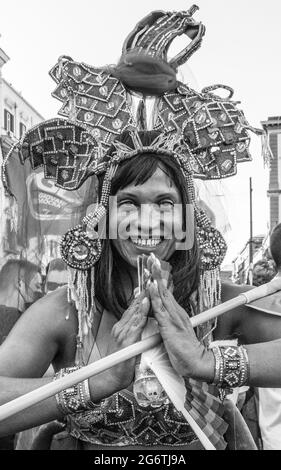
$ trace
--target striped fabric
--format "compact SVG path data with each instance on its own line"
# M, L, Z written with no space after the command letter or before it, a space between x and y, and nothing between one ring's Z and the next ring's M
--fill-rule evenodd
M216 387L208 384L190 379L185 379L186 391L186 401L185 406L187 410L195 420L199 426L217 450L224 450L227 444L223 437L226 431L228 426L222 417L224 411L224 407L217 395Z

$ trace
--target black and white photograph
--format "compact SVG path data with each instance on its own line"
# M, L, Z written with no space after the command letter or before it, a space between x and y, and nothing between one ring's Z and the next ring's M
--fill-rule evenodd
M192 450L251 451L281 450L281 3L277 0L199 0L194 4L185 0L99 1L95 0L1 0L0 5L0 450L20 457L15 451L41 450L47 456L51 450L94 451L83 454L91 465L176 467L191 464Z

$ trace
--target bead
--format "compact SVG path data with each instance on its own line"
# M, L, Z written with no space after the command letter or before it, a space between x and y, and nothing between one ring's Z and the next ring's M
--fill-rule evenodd
M103 96L107 96L108 92L108 88L107 86L103 86L99 88L99 93Z
M76 66L75 66L73 70L73 74L77 77L79 77L82 73L82 71L80 67Z

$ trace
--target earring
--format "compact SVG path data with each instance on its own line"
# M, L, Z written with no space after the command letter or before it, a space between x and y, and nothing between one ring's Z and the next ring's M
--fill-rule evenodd
M93 267L100 257L102 248L100 238L99 240L97 232L91 231L91 238L84 229L84 225L78 225L67 232L63 237L60 244L61 256L64 262L74 269L85 271Z
M195 207L195 214L197 226L196 230L198 243L200 251L201 266L204 271L212 270L219 267L223 261L227 250L227 246L225 241L223 237L219 231L212 226L210 221L202 209Z

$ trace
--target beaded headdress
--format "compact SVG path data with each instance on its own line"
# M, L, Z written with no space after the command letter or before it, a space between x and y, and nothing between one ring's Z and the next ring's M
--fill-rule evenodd
M201 308L210 307L219 301L219 268L226 251L226 245L220 233L215 229L202 209L197 205L194 191L193 178L208 179L220 179L234 175L237 170L237 163L250 160L249 147L249 130L261 134L260 130L252 128L247 122L243 113L232 100L233 90L222 85L216 85L197 92L176 79L177 67L186 61L200 45L206 28L192 18L197 7L193 6L187 12L153 12L138 23L124 44L120 61L117 66L95 67L73 61L70 57L62 56L50 72L57 85L53 95L63 103L59 113L66 118L56 118L42 123L30 130L5 158L3 175L5 187L13 193L8 181L9 163L16 151L21 166L28 162L34 171L43 167L45 178L54 181L56 186L68 191L78 190L88 178L104 174L102 190L94 211L85 216L81 223L67 231L61 241L61 256L71 269L70 292L79 312L79 336L81 341L91 323L94 307L94 267L101 254L102 244L97 231L98 225L107 213L111 184L119 164L141 153L164 154L176 159L185 179L190 202L194 204L197 235L201 256L201 287L204 294L201 298ZM145 113L145 101L148 95L154 97L153 126L161 134L147 147L143 146L138 136L138 129L147 129L148 125ZM168 49L174 38L184 33L191 41L176 57L168 61ZM118 141L118 137L125 129L131 133L133 148L129 147ZM136 92L141 100L136 114L133 109L132 97ZM220 87L229 90L229 97L222 98L214 93ZM269 151L264 147L267 158Z

